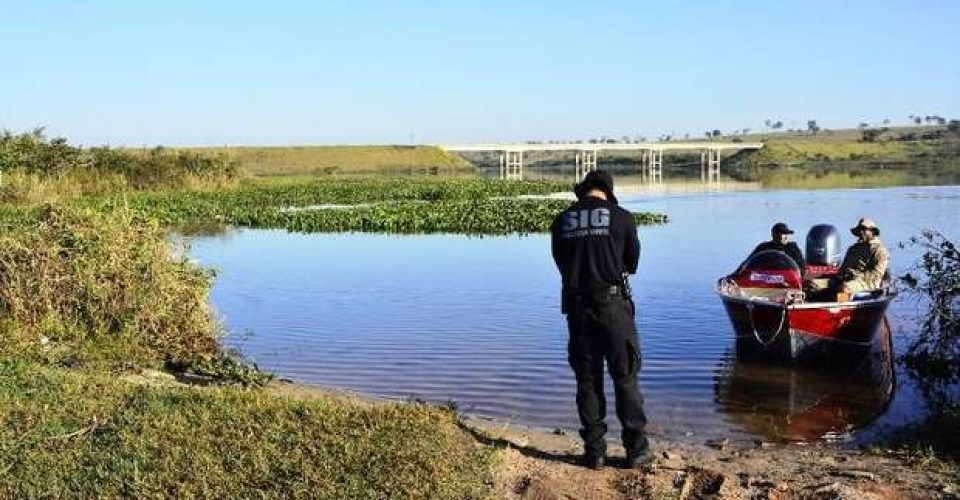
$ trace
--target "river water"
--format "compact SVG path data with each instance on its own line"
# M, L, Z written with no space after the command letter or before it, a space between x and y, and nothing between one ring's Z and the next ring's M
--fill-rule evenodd
M573 431L578 427L572 374L566 362L566 328L559 310L559 278L550 256L548 236L467 237L455 235L293 234L282 231L240 229L219 236L193 238L191 254L204 265L218 270L211 299L231 332L226 341L264 369L295 381L391 398L451 402L469 414L532 427ZM772 367L738 362L734 353L733 331L712 286L718 277L730 271L756 243L767 238L773 221L784 220L794 229L801 248L806 230L817 223L834 223L845 235L844 246L854 241L847 231L862 215L876 219L892 255L894 275L901 275L916 262L918 251L896 245L928 227L957 236L960 187L908 188L864 190L779 191L620 197L625 208L668 213L670 224L639 228L642 247L640 270L632 281L637 303L643 362L640 378L652 434L698 440L723 436L736 439L805 440L832 438L862 443L923 415L925 402L912 380L898 367L892 398L884 396L877 362L832 373L817 369ZM917 304L901 294L889 311L896 351L901 353L916 325ZM615 415L607 416L615 430Z

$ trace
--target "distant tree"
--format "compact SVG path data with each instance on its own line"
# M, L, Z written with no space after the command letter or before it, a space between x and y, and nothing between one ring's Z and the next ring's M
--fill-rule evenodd
M684 137L685 140L689 140L690 138L690 134L685 132Z
M668 142L671 141L672 137L672 136L668 134L664 134L666 135L661 136L660 140L664 142Z
M627 135L623 135L621 138L621 142L628 144L631 143L631 138Z
M909 117L916 125L920 125L922 121L922 117L916 115L911 114Z
M935 116L933 117L938 125L946 125L947 121L946 119L940 116Z
M595 138L592 138L587 141L591 144L595 144L599 141Z
M743 135L746 135L750 133L751 129L749 128L743 128L742 131Z
M885 118L882 123L884 124L882 125L889 125L891 121L889 118Z
M858 126L859 129L863 130L868 128L869 126L870 125L866 122L861 122Z
M810 133L815 134L819 131L820 131L820 128L816 120L808 120L807 123L807 129Z
M765 127L768 129L772 128L773 123L772 120L768 119L766 119L764 123Z
M712 135L714 138L719 137L723 134L722 133L720 130L716 129L712 131Z
M861 132L861 142L875 142L879 138L883 131L878 129L863 129Z
M782 121L777 121L771 125L774 130L777 130L782 129L784 125Z
M711 131L707 131L706 130L705 135L708 139L711 138L712 138L712 133Z
M947 125L947 130L955 134L960 133L960 120L959 120L954 119L949 121Z

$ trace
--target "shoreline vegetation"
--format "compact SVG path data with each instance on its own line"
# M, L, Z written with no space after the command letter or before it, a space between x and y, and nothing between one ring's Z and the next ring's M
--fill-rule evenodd
M343 178L337 170L328 175L298 166L277 175L255 177L229 155L200 151L81 148L35 133L0 136L0 452L0 496L196 497L300 496L326 498L554 498L591 491L608 498L691 498L720 494L729 497L835 498L842 496L897 498L955 491L958 478L956 466L933 455L852 452L821 444L805 448L798 463L795 447L758 443L711 447L654 439L658 455L653 469L634 471L611 468L597 474L572 465L575 442L568 437L466 421L454 409L417 403L377 402L283 384L225 350L220 341L224 329L208 308L212 274L193 263L170 240L171 231L232 226L275 228L304 232L365 231L405 233L525 234L543 232L566 201L536 196L569 191L571 182L545 181L503 182L479 179L447 179L446 172L426 170L427 178ZM666 223L666 215L639 213L638 224ZM801 473L783 467L796 462L807 468ZM392 163L381 158L367 165Z

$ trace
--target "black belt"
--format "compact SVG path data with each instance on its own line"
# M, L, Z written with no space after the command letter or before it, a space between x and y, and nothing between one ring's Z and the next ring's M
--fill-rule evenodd
M573 290L569 292L570 296L575 297L593 297L605 295L612 296L619 296L624 294L623 287L614 285L612 286L588 290Z

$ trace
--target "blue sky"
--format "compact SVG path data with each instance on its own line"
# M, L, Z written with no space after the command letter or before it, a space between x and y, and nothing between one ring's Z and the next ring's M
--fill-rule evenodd
M584 139L600 136L701 135L704 130L760 129L769 117L801 128L811 117L827 127L855 126L861 121L903 123L911 113L960 118L960 1L843 1L530 2L352 1L348 2L48 1L0 1L0 128L22 131L39 125L82 144L131 145L417 143Z

